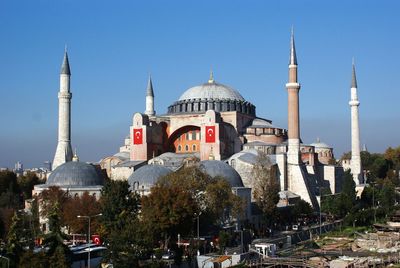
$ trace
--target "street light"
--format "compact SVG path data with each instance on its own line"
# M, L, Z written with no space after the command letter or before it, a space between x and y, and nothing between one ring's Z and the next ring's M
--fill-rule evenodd
M89 224L88 229L88 268L90 268L90 238L91 218L98 217L98 216L102 216L102 213L94 215L78 215L77 218L87 218L88 220L88 226Z
M235 232L237 233L240 232L241 244L241 253L244 253L243 240L243 230L239 230L239 226L237 221L235 224L236 228Z
M374 215L374 223L376 223L376 215L375 200L375 187L374 183L371 182L372 190L373 190L373 194L372 203L374 204L372 204Z
M319 221L320 237L322 234L322 210L321 212L322 208L322 193L321 188L324 188L321 186L319 186L320 203L319 206Z

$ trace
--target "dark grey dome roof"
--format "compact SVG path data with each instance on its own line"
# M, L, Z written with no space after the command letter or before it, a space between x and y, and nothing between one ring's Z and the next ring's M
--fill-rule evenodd
M243 183L240 176L235 169L234 169L229 165L226 163L222 161L214 160L205 160L200 162L200 169L202 170L210 176L213 177L219 176L223 177L228 181L232 188L233 187L243 187Z
M172 170L160 165L147 165L142 167L141 167L135 171L134 172L133 174L129 176L128 181L128 182L131 187L135 187L134 185L135 183L139 183L139 187L144 186L146 186L146 188L150 188L152 186L157 182L159 178L168 174L172 172Z
M211 82L190 88L183 93L179 99L179 101L185 100L196 99L227 99L232 100L245 101L245 100L238 91L228 86L214 82Z
M57 167L50 175L47 180L46 185L53 186L88 186L103 185L104 181L101 175L99 174L94 166L83 162L73 162L67 162Z

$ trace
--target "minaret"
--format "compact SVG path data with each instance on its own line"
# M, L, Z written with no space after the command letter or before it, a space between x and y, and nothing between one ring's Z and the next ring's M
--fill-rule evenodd
M358 101L357 90L357 82L356 78L355 65L353 60L352 69L351 92L351 99L349 103L351 110L351 141L352 145L351 158L351 172L353 175L353 179L357 185L363 183L363 177L361 165L360 148L360 137L359 122L358 107L361 103Z
M145 114L150 116L154 116L155 115L154 104L154 95L152 83L151 76L149 76L147 88L146 93L146 107Z
M52 167L53 170L63 163L68 162L72 160L73 154L71 144L71 102L72 94L70 91L70 76L71 76L69 63L67 51L65 49L65 52L60 75L60 90L58 94L59 104L58 131L58 142L56 151Z
M288 164L299 164L300 152L300 137L299 114L299 95L300 85L297 78L297 62L295 46L293 29L292 28L291 37L290 49L289 70L289 80L286 86L288 93L288 150L287 154L288 160Z

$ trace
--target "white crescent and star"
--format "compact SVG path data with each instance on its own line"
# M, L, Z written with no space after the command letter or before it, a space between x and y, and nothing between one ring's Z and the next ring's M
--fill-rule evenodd
M135 134L136 137L139 138L141 134L140 131L136 131Z
M211 128L207 130L208 135L211 136L212 136L214 131L213 132L213 128L212 130Z

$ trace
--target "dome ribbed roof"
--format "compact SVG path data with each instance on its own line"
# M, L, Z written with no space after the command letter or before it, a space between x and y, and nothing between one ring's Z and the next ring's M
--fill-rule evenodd
M104 180L99 174L94 166L86 163L80 162L73 162L67 162L59 166L51 173L46 182L46 185L53 186L68 186L66 187L75 186L89 186L102 185L104 184Z
M190 88L183 93L179 99L179 101L195 99L227 99L232 100L245 101L245 100L238 91L228 86L214 82L209 82L204 84Z
M207 174L212 177L216 177L219 176L225 178L229 183L231 187L243 187L243 183L241 178L237 171L231 167L231 166L224 162L216 160L204 160L200 162L200 169Z
M139 183L139 187L143 185L147 186L149 188L155 184L158 180L159 178L168 174L172 172L171 170L163 166L159 165L147 165L142 167L141 167L135 171L134 172L133 174L129 176L128 181L131 187L135 187L134 186L135 183Z

